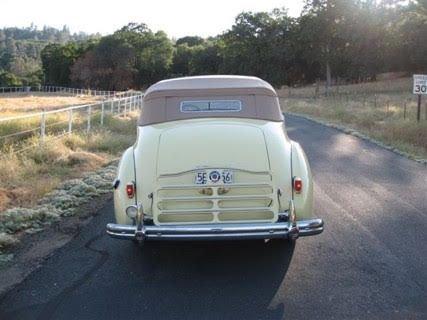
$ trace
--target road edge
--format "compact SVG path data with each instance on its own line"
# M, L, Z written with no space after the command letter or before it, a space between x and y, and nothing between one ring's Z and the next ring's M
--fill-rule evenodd
M17 245L2 254L13 256L10 261L0 263L0 302L6 293L12 289L40 267L44 261L73 239L80 234L81 229L90 222L107 203L111 202L113 195L111 184L113 173L117 167L117 158L97 170L85 174L82 178L66 180L59 187L38 201L49 205L45 208L47 215L50 211L61 213L53 219L46 221L46 214L38 216L33 222L40 226L33 232L25 232L32 230L31 225L11 235L17 239ZM16 208L20 210L27 210L27 208ZM87 192L86 196L81 192ZM72 202L76 199L80 201Z
M100 196L91 203L78 209L86 214L83 216L78 216L68 217L60 221L39 233L27 235L24 238L26 244L22 246L16 252L16 256L12 263L1 269L0 276L0 302L7 293L22 282L34 272L38 270L48 258L52 256L55 252L63 247L79 235L83 228L91 222L92 220L105 205L112 200L112 193L108 193Z
M418 158L406 152L402 151L395 147L386 144L380 141L370 137L364 134L359 131L345 126L322 120L313 117L308 115L298 113L290 112L284 112L284 116L288 115L305 119L327 127L335 129L342 132L356 137L374 144L377 146L392 152L408 159L427 166L427 159L422 158Z

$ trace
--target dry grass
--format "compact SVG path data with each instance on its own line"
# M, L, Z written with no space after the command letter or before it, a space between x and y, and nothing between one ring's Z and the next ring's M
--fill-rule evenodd
M359 96L381 94L404 95L408 98L412 96L412 78L407 77L397 79L377 81L357 84L341 85L334 86L330 91L333 95L347 95L352 96L354 95ZM325 95L325 89L324 82L320 84L315 84L308 86L295 88L283 87L277 92L283 98L311 98Z
M342 86L338 89L333 89L331 95L327 97L319 94L315 97L312 87L306 88L292 89L290 98L284 95L284 88L280 92L282 109L286 111L310 115L316 118L343 125L359 131L375 139L418 157L427 158L427 120L424 120L427 113L425 104L423 105L421 122L416 123L416 97L410 92L410 78L400 79L356 85Z
M27 152L18 155L5 145L1 146L0 177L0 212L15 206L30 206L36 204L38 199L58 186L63 180L81 177L85 172L93 171L113 159L119 157L122 151L134 143L136 135L136 114L132 114L131 117L122 118L106 116L104 126L95 128L89 135L82 133L74 133L60 138L52 136L47 137L45 143L41 144L37 136L31 137L23 141L22 147L29 147Z
M35 112L43 110L52 110L67 107L65 106L79 105L93 103L99 100L99 97L87 96L84 95L80 96L72 96L64 94L58 95L58 93L40 93L34 92L32 93L22 93L0 94L0 118L23 114L30 112Z

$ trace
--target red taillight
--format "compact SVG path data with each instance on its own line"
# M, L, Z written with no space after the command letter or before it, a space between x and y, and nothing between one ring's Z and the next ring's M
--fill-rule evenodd
M133 183L128 183L126 186L126 191L128 198L132 198L134 197L135 187Z
M297 177L294 177L294 184L293 182L294 191L297 193L301 193L302 189L302 182L301 178Z

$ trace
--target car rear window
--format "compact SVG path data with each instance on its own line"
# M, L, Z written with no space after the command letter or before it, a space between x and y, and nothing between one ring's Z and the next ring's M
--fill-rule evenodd
M182 101L180 108L181 112L237 112L242 110L242 104L240 100L201 100L199 101Z

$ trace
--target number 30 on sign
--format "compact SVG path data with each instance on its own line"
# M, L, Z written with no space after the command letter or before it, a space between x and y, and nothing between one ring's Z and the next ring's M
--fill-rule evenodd
M427 75L413 75L413 81L414 79L413 86L413 93L416 94L420 95L423 94L427 94Z

